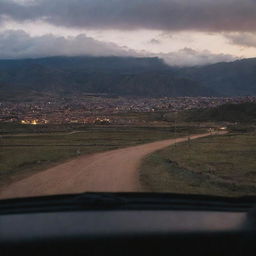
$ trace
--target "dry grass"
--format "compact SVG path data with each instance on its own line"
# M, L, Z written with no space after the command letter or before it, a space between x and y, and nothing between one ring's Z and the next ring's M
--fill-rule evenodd
M199 139L190 142L192 144L184 143L179 144L175 147L170 147L153 154L144 159L141 169L141 180L146 190L157 192L168 192L179 193L221 195L228 196L256 195L256 133L248 133L246 134L230 134Z

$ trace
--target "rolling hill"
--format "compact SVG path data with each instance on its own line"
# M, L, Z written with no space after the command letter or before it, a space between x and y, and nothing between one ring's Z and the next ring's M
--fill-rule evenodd
M218 121L230 122L252 123L252 122L256 123L256 103L243 103L239 104L225 104L214 108L204 109L198 109L181 112L176 115L175 117L173 113L165 114L164 119L168 121L174 121L174 119L181 121L196 122L209 122L207 121L220 122Z
M233 62L221 63L213 64L200 67L184 68L177 70L177 71L181 77L191 79L200 83L204 86L217 92L225 96L245 96L256 95L256 58L246 59L238 60Z

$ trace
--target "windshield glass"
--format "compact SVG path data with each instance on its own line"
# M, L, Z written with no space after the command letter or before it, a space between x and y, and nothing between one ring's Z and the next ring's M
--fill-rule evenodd
M236 0L192 0L115 0L111 1L91 0L80 1L44 0L1 0L0 5L0 199L89 192L163 192L237 197L247 195L256 195L256 57L256 2L249 0L240 1Z

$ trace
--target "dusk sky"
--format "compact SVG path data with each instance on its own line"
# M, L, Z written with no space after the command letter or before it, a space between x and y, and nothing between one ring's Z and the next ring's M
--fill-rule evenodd
M256 0L0 0L0 58L17 58L55 56L62 55L71 56L82 55L105 56L158 56L164 59L169 65L199 65L224 61L230 61L241 58L256 57Z

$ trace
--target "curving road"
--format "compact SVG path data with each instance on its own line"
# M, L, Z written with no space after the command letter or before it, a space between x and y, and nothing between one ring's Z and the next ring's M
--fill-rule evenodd
M1 192L0 198L7 198L28 197L46 195L75 193L86 192L135 192L142 191L139 181L139 175L138 168L143 157L153 152L178 142L186 141L187 137L164 140L126 148L108 151L106 152L83 156L51 168L45 171L40 172L10 185ZM208 133L204 134L194 135L189 138L193 139L208 136L211 134Z

